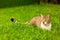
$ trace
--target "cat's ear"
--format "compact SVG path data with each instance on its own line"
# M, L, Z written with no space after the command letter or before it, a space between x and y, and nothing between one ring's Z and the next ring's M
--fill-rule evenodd
M41 19L43 19L43 15L41 13Z
M47 17L50 18L50 15L48 13Z
M41 16L42 17L43 17L42 13Z

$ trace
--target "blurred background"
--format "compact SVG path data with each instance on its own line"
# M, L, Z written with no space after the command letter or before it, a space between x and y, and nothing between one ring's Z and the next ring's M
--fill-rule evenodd
M60 0L0 0L0 8L8 7L21 6L27 5L36 4L36 3L39 4L42 2L45 3L51 3L56 4L60 4Z

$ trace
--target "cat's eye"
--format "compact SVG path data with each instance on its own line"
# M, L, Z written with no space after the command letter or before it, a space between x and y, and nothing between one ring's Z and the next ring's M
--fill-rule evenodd
M43 23L44 25L44 22Z

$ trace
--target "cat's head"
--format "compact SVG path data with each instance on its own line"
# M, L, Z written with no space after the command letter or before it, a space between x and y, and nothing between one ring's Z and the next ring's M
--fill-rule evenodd
M41 15L41 21L42 19L41 23L41 27L48 30L51 30L51 26L50 19L50 15L45 16Z
M50 15L45 16L41 15L42 22L41 20L41 22L45 25L50 24Z

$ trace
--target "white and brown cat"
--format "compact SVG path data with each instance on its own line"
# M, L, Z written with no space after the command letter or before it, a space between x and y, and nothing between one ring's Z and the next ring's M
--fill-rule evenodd
M34 17L29 21L25 23L27 24L34 25L38 27L39 28L46 29L47 30L51 30L51 26L50 17L49 15L45 16L41 15L41 16Z

